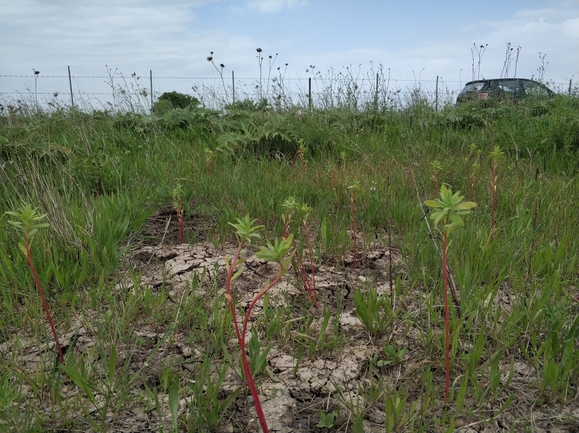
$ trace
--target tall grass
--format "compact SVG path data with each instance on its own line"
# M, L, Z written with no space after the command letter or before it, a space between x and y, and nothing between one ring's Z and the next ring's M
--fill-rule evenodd
M74 403L95 428L105 429L110 417L141 400L163 419L163 394L171 395L172 428L194 430L205 422L216 428L233 401L217 398L229 358L221 350L234 335L214 277L209 304L192 290L179 306L197 321L167 306L165 290L113 292L121 271L128 271L124 258L148 217L163 207L172 207L174 185L182 185L182 212L207 221L205 237L219 246L233 239L228 223L247 213L265 226L267 240L284 235L283 203L289 196L312 207L307 222L316 262L343 263L355 246L350 230L355 219L359 256L390 235L403 264L393 277L397 299L413 303L411 309L396 301L379 301L393 310L386 333L413 328L416 338L414 350L408 352L374 330L371 343L377 356L367 361L369 388L360 392L387 413L386 430L424 431L424 427L449 426L458 418L479 419L487 404L508 406L516 362L534 368L536 383L531 392L536 404L566 404L577 399L578 288L577 198L579 194L579 102L570 96L516 105L474 105L435 111L418 92L406 109L355 105L356 92L346 85L340 90L325 89L331 108L316 109L231 106L223 113L203 108L174 109L152 115L98 111L88 114L76 110L0 116L0 214L30 203L46 216L49 227L36 235L34 263L58 328L65 331L78 321L90 327L97 342L87 353L66 352L68 376L76 378L71 385L54 369L26 372L19 366L18 339L32 338L46 345L46 331L25 258L18 251L18 240L5 215L0 220L0 341L11 355L0 358L0 417L30 432L80 425L72 409L63 410L55 420L33 405L47 398L55 407L66 408L58 391L74 385L84 393ZM445 351L440 258L425 224L420 204L432 195L435 181L472 195L478 205L465 229L455 230L448 266L459 291L461 318L450 309L450 361L455 378L446 407L441 401ZM129 366L136 345L149 343L129 338L145 310L167 342L174 333L188 331L190 340L207 348L197 384L183 383L184 366L157 363L159 345L151 349L142 381ZM308 341L291 339L293 330L302 336L312 332L303 319L279 320L279 332L267 332L272 344L296 344L296 354L317 356ZM428 366L401 387L383 378L404 360ZM492 208L493 161L487 156L497 145L506 153L500 167L500 191ZM338 415L334 424L358 429L345 421L365 418L364 406L343 400L348 415ZM185 420L176 415L175 398L193 393L196 397ZM476 172L469 164L474 143L481 151ZM356 179L355 208L346 189L350 180ZM301 307L291 305L279 315L299 316ZM333 335L325 351L348 343ZM488 234L494 217L497 225L491 243ZM4 380L12 391L26 388L28 393L2 391ZM298 150L305 161L292 164ZM211 363L219 366L217 377L209 367ZM433 161L440 161L433 180ZM364 303L362 289L355 302Z

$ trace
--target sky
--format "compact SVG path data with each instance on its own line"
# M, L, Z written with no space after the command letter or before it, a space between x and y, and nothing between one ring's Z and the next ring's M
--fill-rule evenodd
M314 77L317 90L324 79L340 79L339 73L359 79L373 77L381 69L391 87L407 91L418 86L432 87L438 75L441 87L455 92L474 77L496 78L516 73L518 77L541 78L558 90L566 89L570 79L576 86L579 79L579 0L322 0L0 0L0 98L37 93L41 95L69 95L68 66L71 70L74 93L106 95L114 85L132 89L149 87L149 75L152 70L154 95L173 90L194 95L200 87L221 89L224 82L228 87L234 70L238 92L255 88L261 74L263 84L268 77L282 76L289 85L307 87L307 77ZM508 44L512 48L508 72L504 70ZM261 68L257 48L261 48ZM214 64L206 60L211 54Z

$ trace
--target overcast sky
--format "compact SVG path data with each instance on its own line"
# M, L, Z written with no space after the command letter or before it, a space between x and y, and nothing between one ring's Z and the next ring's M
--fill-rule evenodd
M546 66L543 79L563 87L579 79L579 0L381 0L238 0L0 0L0 92L25 92L34 87L33 70L40 70L37 83L39 93L68 93L68 79L47 77L67 75L67 65L72 70L75 92L107 92L107 68L128 78L134 73L141 78L140 85L148 85L149 71L153 70L155 93L176 90L192 94L194 84L220 85L219 73L207 59L212 50L216 65L224 63L223 76L230 81L232 69L237 78L258 78L259 70L256 48L262 48L264 78L269 73L271 61L271 77L284 72L286 79L307 78L313 73L344 72L348 66L356 77L383 66L393 85L403 89L413 87L417 82L432 83L438 75L446 87L458 89L472 78L473 47L487 46L480 64L480 75L487 78L498 77L503 73L507 43L513 48L509 76L514 74L517 48L521 46L516 66L517 77L539 77L541 65ZM213 80L171 79L161 77L205 77Z

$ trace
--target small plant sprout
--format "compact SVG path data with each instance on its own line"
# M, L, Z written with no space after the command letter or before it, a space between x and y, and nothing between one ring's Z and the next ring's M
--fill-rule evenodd
M351 215L353 234L353 268L356 269L357 265L357 228L355 216L355 196L356 190L360 189L360 183L358 180L354 180L354 181L346 186L350 194L351 208Z
M258 225L246 215L243 219L237 219L237 223L228 223L236 229L236 234L239 240L239 245L233 260L229 263L229 256L225 260L227 275L225 296L229 304L241 354L244 373L247 384L254 401L256 411L263 433L269 433L268 427L251 370L250 364L245 349L245 338L247 331L247 327L251 313L258 300L271 288L276 285L287 272L295 251L293 247L293 235L288 235L279 241L276 239L273 244L268 241L266 246L262 246L256 255L260 260L278 263L280 268L275 278L270 282L266 282L258 293L252 300L246 312L241 332L238 324L233 299L231 294L233 281L242 273L242 269L235 271L236 267L245 261L239 258L243 247L254 239L261 238L259 232L264 226Z
M27 258L28 263L44 308L49 324L51 328L60 360L64 366L65 360L58 338L55 326L40 282L33 264L31 252L31 245L35 235L39 229L49 227L50 224L41 222L46 216L46 214L41 214L29 204L14 212L15 211L5 212L16 219L7 221L12 225L20 229L24 232L24 243L19 242L18 246Z
M442 260L444 292L445 318L445 367L446 371L445 392L445 399L448 399L450 384L450 342L449 319L448 286L448 268L447 264L448 238L451 231L455 228L464 224L463 217L469 214L476 205L474 202L463 202L464 197L460 195L460 191L453 193L451 188L443 184L440 189L440 197L434 200L427 200L423 203L432 209L433 213L430 216L436 226L442 222L443 226L441 231L443 239Z
M491 193L492 197L491 214L491 226L490 241L492 241L494 237L496 223L495 218L495 212L497 201L498 196L497 185L497 171L499 163L505 159L505 155L499 146L495 146L493 150L489 155L491 159Z
M177 214L179 230L179 242L184 244L184 231L183 208L182 198L183 194L183 189L182 184L178 183L176 187L172 190L173 206Z
M434 184L434 190L435 194L437 194L439 190L438 183L438 172L440 172L443 168L441 164L438 160L435 160L431 162L432 172L432 176Z
M347 155L345 151L341 151L340 153L340 157L342 165L342 170L344 174L344 176L346 171Z
M331 412L327 413L322 410L319 410L318 415L319 413L319 421L316 427L321 428L325 428L329 429L333 427L335 422L336 412Z
M295 162L298 156L299 156L300 159L302 164L302 171L305 176L307 169L307 164L304 156L307 150L303 139L300 139L298 148L295 154L294 155L292 162L292 184L295 184L295 179L294 170Z
M282 217L284 224L284 237L290 236L290 226L295 212L299 211L303 216L303 227L307 245L310 262L311 283L300 253L293 239L293 247L295 253L292 259L292 265L302 282L302 283L314 305L317 309L317 297L315 281L315 274L313 262L313 254L310 241L307 221L312 208L305 204L299 205L294 197L288 197L281 206L286 210Z

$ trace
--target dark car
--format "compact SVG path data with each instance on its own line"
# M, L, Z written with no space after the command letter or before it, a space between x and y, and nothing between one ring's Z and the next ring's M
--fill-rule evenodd
M550 98L556 94L543 84L533 80L520 78L502 78L500 79L485 79L468 82L457 97L456 105L479 99L487 100L488 99L495 99L500 101L509 100L519 100L530 97Z

